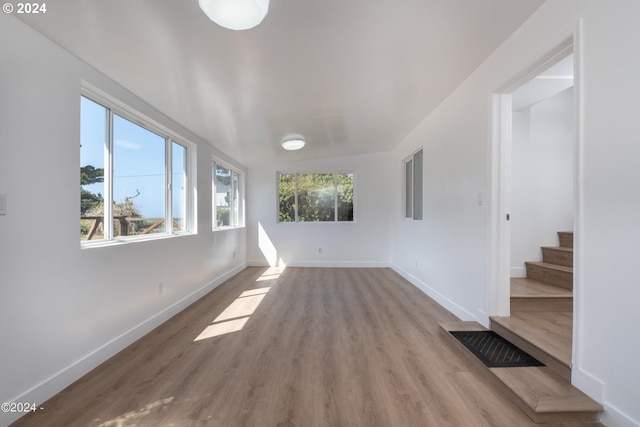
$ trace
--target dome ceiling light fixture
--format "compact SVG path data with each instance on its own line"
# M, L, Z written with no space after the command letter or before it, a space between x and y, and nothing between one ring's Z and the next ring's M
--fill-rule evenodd
M233 30L244 30L252 28L260 24L267 14L269 6L269 0L199 0L199 5L202 10L212 21L225 28Z
M286 137L282 140L281 144L284 149L290 151L300 150L304 147L306 143L303 137L299 136L293 136L291 137Z

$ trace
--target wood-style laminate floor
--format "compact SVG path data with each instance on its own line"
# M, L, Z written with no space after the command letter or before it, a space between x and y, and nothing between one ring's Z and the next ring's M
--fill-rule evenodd
M139 426L367 426L530 426L535 424L496 388L484 382L468 360L449 346L439 332L438 322L457 319L390 269L345 269L291 268L283 269L248 268L42 405L43 409L16 422L14 426Z

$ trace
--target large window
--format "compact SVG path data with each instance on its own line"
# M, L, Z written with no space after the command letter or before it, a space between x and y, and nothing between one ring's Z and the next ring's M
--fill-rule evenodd
M279 222L352 222L354 218L354 173L279 173L278 180L279 210Z
M406 218L411 218L415 220L423 220L423 150L421 149L404 160L404 210Z
M163 234L176 234L190 231L189 176L189 145L182 143L156 127L141 120L132 118L127 112L109 105L105 102L97 102L82 95L81 106L80 191L81 195L81 211L80 228L82 241L101 241L134 236L142 237Z
M241 198L241 173L214 160L213 165L213 228L217 229L239 227L243 227L243 216Z

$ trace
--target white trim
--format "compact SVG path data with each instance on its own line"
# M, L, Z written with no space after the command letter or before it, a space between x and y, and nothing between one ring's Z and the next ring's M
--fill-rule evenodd
M587 372L575 366L572 366L571 377L571 383L593 399L599 402L603 401L604 382Z
M573 35L574 75L574 119L575 123L574 134L574 226L573 301L572 366L572 384L597 401L602 403L605 409L602 421L609 425L634 425L640 427L640 421L634 420L617 408L607 403L606 396L606 385L583 368L581 355L584 353L582 348L583 310L584 251L584 186L580 184L584 182L584 70L583 35L583 20L579 19Z
M147 334L157 327L188 307L227 280L239 273L248 266L245 262L232 268L183 298L104 344L68 366L19 395L7 401L14 402L35 402L39 405L77 380L108 359ZM17 413L0 414L0 425L4 422L8 424L25 414Z
M489 259L488 272L487 310L490 316L510 316L510 287L508 274L510 266L510 243L511 235L510 222L506 220L506 216L510 211L510 187L511 137L511 94L496 93L491 95L491 136L489 140L489 166L488 170L490 183L490 212L488 220L488 255Z
M572 384L593 399L602 403L605 411L602 416L601 422L608 426L631 426L640 427L640 420L635 420L631 416L606 400L606 385L599 379L587 372L579 368L574 366L572 370Z
M462 307L440 293L433 288L399 266L392 263L391 268L412 284L447 310L463 321L478 321L478 318Z
M624 412L615 406L605 401L603 404L605 411L603 414L601 422L605 425L613 427L614 426L619 426L640 427L640 420L635 420L629 415Z
M524 267L510 267L510 277L513 278L525 278L526 276L526 268Z
M279 263L277 266L314 268L392 268L391 262L380 262L358 261L313 261L307 260L285 261L281 259L282 264ZM264 260L249 260L246 264L250 267L272 267L269 263Z

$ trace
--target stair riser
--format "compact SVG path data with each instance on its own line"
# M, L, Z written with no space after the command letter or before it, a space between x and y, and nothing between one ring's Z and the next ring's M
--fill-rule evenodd
M542 248L543 261L550 263L569 267L573 267L573 253L571 252L564 251L551 248Z
M558 232L558 236L560 245L561 247L572 248L573 248L573 233L569 232Z
M570 290L573 290L573 274L570 272L559 271L532 264L526 263L527 278L537 280L547 284Z
M539 297L533 298L515 297L511 297L511 312L573 312L573 298L551 298Z

